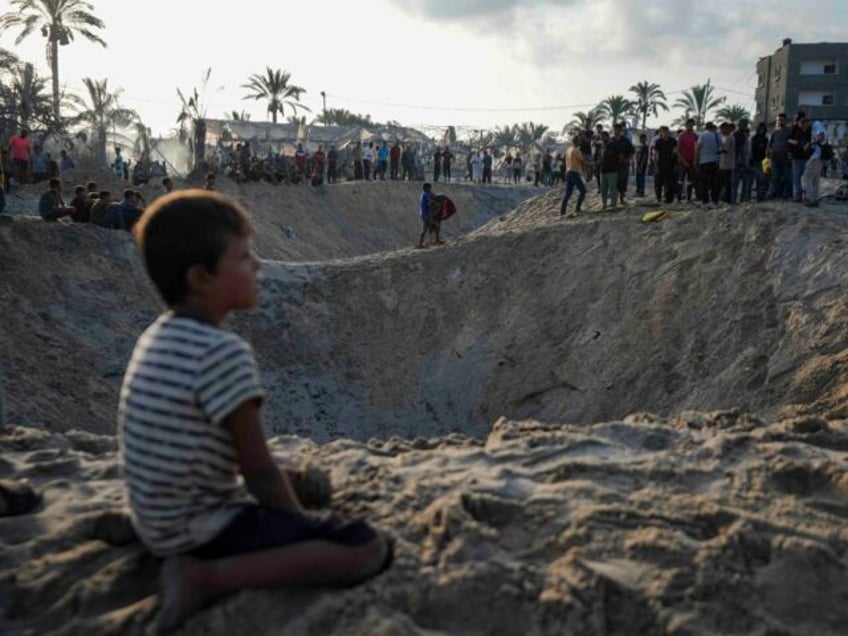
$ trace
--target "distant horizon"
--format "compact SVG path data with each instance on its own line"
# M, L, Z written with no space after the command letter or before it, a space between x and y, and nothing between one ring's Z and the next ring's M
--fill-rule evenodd
M105 22L105 29L95 31L108 43L105 49L80 37L60 50L60 86L70 93L86 97L81 78L108 79L110 90L121 89L121 104L136 111L155 137L168 136L176 129L180 104L177 91L201 90L201 75L211 66L212 74L203 98L210 119L225 119L233 111L249 113L251 122L269 121L264 102L242 99L249 76L271 67L291 72L291 83L307 89L300 102L311 111L297 111L311 121L322 111L322 90L330 107L426 131L454 126L459 134L526 122L542 124L559 133L577 111L588 110L612 94L632 98L629 87L643 80L661 85L671 110L647 119L650 127L668 124L682 113L671 106L681 92L710 79L718 95L755 113L756 61L774 52L788 36L796 43L844 40L848 18L837 0L815 0L804 7L804 14L829 16L786 32L794 2L776 0L765 11L758 2L676 2L672 0L520 0L483 3L473 0L456 0L445 7L439 0L375 0L367 8L336 0L324 3L322 12L304 11L291 20L292 10L270 10L258 0L245 0L217 21L214 7L192 0L179 3L151 0L129 19L125 4L92 0L93 12ZM16 47L17 29L0 33L0 46L35 66L41 76L49 78L43 39L36 31ZM199 37L190 32L199 12L202 25ZM714 32L703 33L698 24L715 24ZM0 13L8 11L8 0L1 0Z

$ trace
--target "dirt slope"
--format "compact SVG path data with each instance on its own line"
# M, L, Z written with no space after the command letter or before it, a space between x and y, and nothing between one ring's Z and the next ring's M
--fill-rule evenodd
M250 212L256 228L255 245L258 254L263 258L288 261L310 261L352 257L412 246L421 231L417 205L422 183L394 181L348 182L316 189L308 186L275 186L265 183L238 184L222 176L216 184L219 190L235 198ZM451 197L457 205L458 214L444 223L443 234L447 239L467 233L512 210L521 202L540 193L540 189L529 186L477 186L455 182L434 184L434 191ZM114 179L109 173L72 171L63 175L63 191L67 200L71 199L75 185L93 181L119 199L128 182ZM6 213L18 215L37 215L37 199L45 188L42 184L28 186L9 197ZM149 203L162 194L160 186L153 184L136 188ZM177 189L203 186L203 182L174 180Z
M670 415L682 409L738 407L765 415L814 411L844 416L846 407L848 262L844 246L848 218L840 208L809 213L794 206L686 212L657 224L641 225L635 212L594 215L562 222L556 218L554 193L443 248L421 252L409 249L325 263L266 263L262 306L252 315L234 318L232 325L254 344L269 393L265 419L272 431L304 434L319 440L342 436L439 435L453 430L481 436L500 415L556 422L600 421L644 410ZM127 235L89 228L14 222L0 227L0 297L5 323L0 342L6 377L8 415L12 421L60 429L112 430L117 386L135 337L159 307L138 265Z

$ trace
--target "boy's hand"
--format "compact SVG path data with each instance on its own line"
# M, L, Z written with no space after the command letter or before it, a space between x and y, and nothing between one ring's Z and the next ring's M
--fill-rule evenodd
M288 479L300 503L307 508L320 508L326 506L332 498L332 488L329 476L327 472L316 467L309 466L302 470L285 470L284 474Z
M260 419L259 400L252 399L244 402L225 418L223 424L231 433L238 462L248 490L263 505L268 507L292 510L302 510L301 506L288 479L279 469L269 451Z

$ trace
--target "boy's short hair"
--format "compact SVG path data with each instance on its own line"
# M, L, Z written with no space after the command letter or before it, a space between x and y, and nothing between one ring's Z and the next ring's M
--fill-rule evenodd
M61 186L61 183L60 179L54 177L49 179L48 184L49 187L52 188Z
M136 195L135 191L131 189L126 189L123 194L124 201L125 200L131 200L135 199Z
M106 198L111 196L110 192L106 190L101 190L99 193L99 198Z
M81 185L77 185L74 190L75 194L79 195L84 193L86 192L86 188L85 187Z
M147 272L166 304L171 307L185 300L187 293L186 274L193 265L200 265L213 275L225 250L230 236L244 236L252 234L253 228L247 214L237 202L223 194L204 190L192 189L169 194L157 199L142 216L134 231L136 242Z

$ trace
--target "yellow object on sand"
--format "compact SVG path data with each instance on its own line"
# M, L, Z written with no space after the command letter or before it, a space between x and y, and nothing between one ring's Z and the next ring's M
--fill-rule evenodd
M646 223L655 222L663 219L667 217L669 213L665 210L659 210L646 213L641 217L641 222Z

